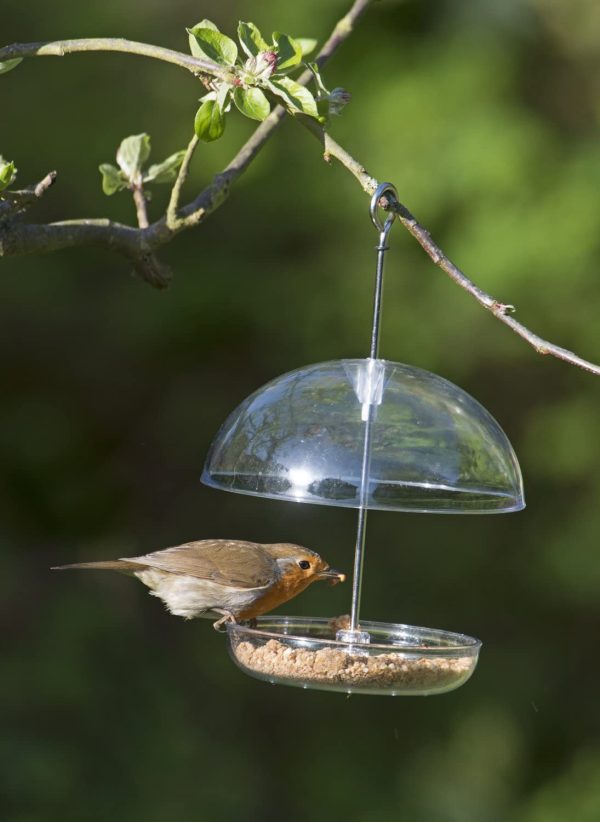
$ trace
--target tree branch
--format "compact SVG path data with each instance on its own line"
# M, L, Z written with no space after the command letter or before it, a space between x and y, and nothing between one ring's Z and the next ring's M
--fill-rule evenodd
M215 175L211 184L201 191L193 201L181 209L181 215L175 230L177 231L197 225L224 203L229 195L231 186L244 172L276 130L286 116L286 110L281 106L276 106L271 113L255 130L250 137L222 172ZM166 221L164 218L152 227L159 236L162 232Z
M286 116L284 108L277 105L264 122L260 124L234 158L192 202L180 209L180 196L198 140L194 137L190 142L172 192L166 215L148 227L145 202L137 203L142 191L134 191L140 228L134 228L106 220L77 220L40 225L14 223L13 217L42 195L54 180L54 172L36 186L21 192L4 193L0 206L0 256L47 252L69 247L101 244L118 251L130 259L140 277L154 286L165 287L171 274L154 256L154 250L172 239L177 233L200 223L227 199L231 185L246 169ZM600 367L559 346L550 343L531 331L512 316L513 307L497 300L480 288L446 256L427 231L403 204L382 199L381 207L394 210L402 224L419 243L434 263L496 317L525 340L539 353L556 357L596 375L600 375ZM160 59L187 69L196 75L206 74L231 79L231 71L214 63L164 48L117 38L93 38L26 44L16 44L0 49L0 62L18 57L35 56L62 56L69 53L93 51L118 51ZM320 141L326 162L334 158L354 176L367 194L372 195L379 182L311 118L297 115L298 120ZM374 0L355 0L349 12L338 22L315 59L321 67L351 33L356 22ZM306 70L297 81L304 85L310 80L312 74Z
M189 172L189 167L194 154L199 142L198 137L194 134L187 148L175 182L172 189L166 213L166 219L167 227L172 230L176 230L181 227L178 215L181 193Z
M163 288L168 285L172 275L168 267L159 262L154 255L152 245L146 241L146 231L104 219L82 219L47 224L5 223L0 222L0 257L52 252L68 248L87 246L104 246L125 256L132 264L136 274L144 281L157 288Z
M432 239L428 231L422 226L405 206L399 202L387 205L393 209L406 229L419 243L434 263L440 268L458 285L476 299L478 303L488 310L497 318L530 344L540 354L554 356L591 373L600 376L600 366L584 359L573 352L545 340L530 330L512 316L515 310L514 306L499 301L481 289L449 259Z
M512 305L501 302L487 293L479 287L450 260L433 240L427 230L419 223L406 206L399 202L390 202L384 197L379 203L384 208L393 210L402 224L419 243L434 263L440 268L458 285L466 291L497 318L530 344L540 354L551 355L600 377L600 366L584 359L573 352L553 344L534 333L512 316L515 309ZM302 123L320 140L323 147L325 160L330 162L332 157L340 162L358 181L365 192L372 196L379 183L331 137L321 129L315 121L304 117Z
M5 191L0 196L0 221L9 217L23 212L31 205L41 198L50 187L54 184L57 175L56 171L52 171L36 184L23 190L11 191Z
M138 229L137 244L145 249L155 249L167 243L180 231L197 225L213 212L227 199L232 183L244 172L284 119L286 112L282 106L276 106L268 117L255 130L233 159L193 201L182 209L176 221L172 220L173 210L145 229ZM124 230L129 228L106 220L81 220L37 226L32 225L24 232L24 226L12 226L15 237L0 236L0 256L29 253L25 245L28 241L35 252L42 253L77 245L96 244L106 245L117 250L123 249ZM121 51L161 59L186 68L196 74L205 73L219 76L223 69L210 61L198 60L180 52L117 38L93 38L89 39L57 41L45 43L17 44L0 49L0 62L17 57L54 55L59 56L73 52L98 50ZM324 65L351 33L356 22L374 0L355 0L348 12L336 25L315 59L320 66ZM156 266L152 265L146 277L143 261L135 267L144 281L162 288L167 282L160 276L156 276ZM297 80L305 86L313 76L308 69ZM130 252L134 242L128 233L126 245ZM68 233L63 229L66 224L70 227Z
M63 57L68 54L99 51L119 52L143 56L167 62L189 70L195 75L208 74L212 76L231 79L232 74L229 69L209 60L196 58L181 52L161 47L120 38L84 38L55 41L49 41L33 43L16 43L0 49L0 63L14 58L53 56Z
M132 193L136 209L136 213L139 229L145 229L149 227L149 223L147 209L147 201L141 184L133 186Z

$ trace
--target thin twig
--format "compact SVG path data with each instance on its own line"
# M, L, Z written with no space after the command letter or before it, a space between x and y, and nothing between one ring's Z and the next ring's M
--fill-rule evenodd
M428 231L422 226L405 206L400 203L388 204L395 211L403 225L419 243L434 263L440 268L458 285L469 293L480 304L527 342L541 355L551 355L596 375L600 376L600 366L584 359L569 350L551 343L530 330L512 316L515 310L513 306L499 301L481 289L450 260L432 239Z
M186 69L196 75L203 74L230 79L232 74L229 69L209 60L197 58L181 52L153 45L120 38L83 38L29 43L16 43L0 49L0 63L15 58L53 56L62 57L69 54L100 51L119 52L143 56L167 62Z
M479 287L450 260L432 239L428 231L419 223L406 206L399 202L389 202L383 198L381 205L394 210L402 224L419 243L434 263L440 268L458 285L466 291L497 318L530 344L540 354L551 355L596 375L600 376L600 366L584 359L569 350L551 343L530 330L512 316L515 309L512 305L497 300ZM372 195L378 186L378 181L374 178L332 138L327 134L313 121L308 122L308 118L304 118L303 123L320 141L324 150L324 158L328 161L333 157L353 174L367 194Z
M166 222L169 229L176 230L179 226L179 219L178 214L180 203L181 192L187 178L191 161L197 147L199 140L195 133L188 145L176 179L172 189L166 213Z
M19 213L23 212L31 205L43 196L48 189L54 184L57 175L56 171L52 171L36 184L25 189L14 191L4 191L0 197L0 219L5 219Z
M337 22L331 34L320 50L314 61L321 67L325 64L339 47L353 32L355 25L374 0L356 0L346 15ZM310 71L307 75L302 75L310 77Z
M132 193L136 209L136 213L139 229L145 229L149 227L149 223L147 209L147 201L141 184L132 186Z

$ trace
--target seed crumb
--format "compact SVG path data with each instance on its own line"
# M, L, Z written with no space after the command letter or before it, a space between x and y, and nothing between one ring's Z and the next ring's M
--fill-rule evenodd
M473 660L471 656L449 658L419 657L412 648L408 657L400 652L371 654L367 655L333 647L314 650L305 648L292 648L277 640L271 639L262 645L255 645L245 639L233 644L233 651L239 663L251 671L269 677L333 686L338 685L366 688L405 691L433 691L459 684L467 678L473 666Z

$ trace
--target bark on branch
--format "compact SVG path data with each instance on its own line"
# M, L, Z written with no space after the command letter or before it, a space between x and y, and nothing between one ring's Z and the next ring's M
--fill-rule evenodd
M83 38L66 40L29 43L16 43L0 49L0 63L17 58L55 56L62 57L70 54L99 51L120 52L162 60L186 69L196 75L205 74L225 78L231 76L231 71L209 60L201 59L170 49L120 38Z

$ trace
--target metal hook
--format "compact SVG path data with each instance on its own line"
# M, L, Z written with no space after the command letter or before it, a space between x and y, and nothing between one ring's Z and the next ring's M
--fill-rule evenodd
M391 194L393 199L398 201L398 196L397 191L394 185L388 182L383 182L378 186L371 199L370 208L370 215L374 225L381 234L389 228L394 220L396 215L394 211L389 211L384 225L379 217L378 213L379 203L382 197L389 193Z
M379 243L376 249L378 253L377 262L372 330L370 358L378 358L379 332L381 320L381 306L383 279L384 254L388 249L387 239L396 215L394 211L390 211L384 223L378 215L379 202L382 197L387 194L390 200L398 201L397 191L393 184L386 182L379 184L371 199L370 208L371 220L379 232Z

